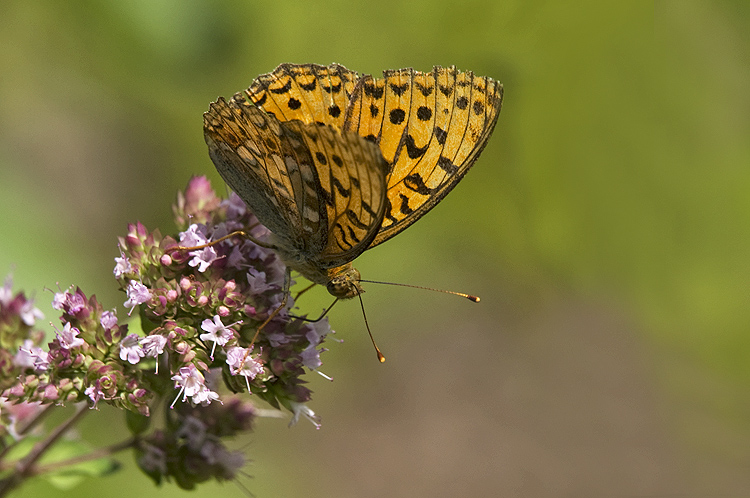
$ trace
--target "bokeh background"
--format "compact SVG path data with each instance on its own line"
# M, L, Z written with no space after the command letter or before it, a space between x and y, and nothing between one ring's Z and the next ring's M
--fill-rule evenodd
M76 284L111 308L124 302L112 278L117 236L135 219L166 232L172 229L170 203L192 174L207 174L220 192L226 191L207 155L200 116L218 95L229 96L281 62L338 62L360 72L379 74L383 69L454 64L505 83L505 103L494 135L472 172L435 210L397 238L357 259L364 277L462 290L482 296L480 305L430 292L370 285L364 298L371 326L389 361L377 364L356 302L337 305L330 317L341 343L331 343L322 370L336 379L332 384L311 374L315 409L324 419L320 432L305 422L289 430L284 420L260 419L255 433L235 443L253 459L239 483L199 487L198 495L244 496L243 485L258 497L649 496L748 496L750 492L750 326L748 249L750 241L750 4L742 1L566 2L532 0L396 1L317 0L308 2L139 0L74 2L2 0L0 36L0 274L14 274L15 287L33 291L49 320L55 317L46 288ZM75 496L185 495L171 486L157 490L123 454L123 472L75 487ZM80 432L98 446L125 438L120 414L104 409L81 424ZM42 481L28 484L17 496L63 496ZM329 301L321 290L301 302L312 313Z

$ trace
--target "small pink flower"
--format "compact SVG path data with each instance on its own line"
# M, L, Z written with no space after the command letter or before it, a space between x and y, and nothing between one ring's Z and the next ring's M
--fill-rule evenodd
M120 359L124 361L126 360L132 364L137 364L145 354L144 350L139 346L139 336L136 334L129 334L124 338L120 344Z
M172 376L171 380L175 381L175 388L179 387L180 391L171 406L173 407L180 395L183 395L183 402L189 397L192 397L199 393L205 386L205 381L204 377L198 369L192 363L185 367L181 367L176 375Z
M199 391L192 396L192 401L197 404L204 406L209 404L215 400L219 400L219 394L209 389L204 385Z
M43 319L44 315L38 308L34 307L32 301L26 301L23 305L19 313L21 318L24 323L29 326L33 326L37 319Z
M70 349L81 346L85 343L83 339L77 337L80 332L76 327L72 327L70 323L66 323L62 331L56 331L57 338L60 344L63 349Z
M308 419L317 429L321 429L320 417L315 414L306 404L302 403L294 402L290 402L291 408L293 412L293 416L289 424L290 427L296 425L301 415Z
M190 247L198 246L206 244L208 240L204 234L200 231L201 227L196 223L190 225L186 231L180 233L180 241L181 245L185 246Z
M204 319L200 328L208 332L199 336L202 341L213 341L213 345L210 356L213 360L213 357L216 345L224 346L230 339L234 338L234 331L229 328L242 322L240 321L224 326L219 315L215 315L212 321L208 319Z
M254 379L258 375L263 373L263 363L259 356L254 357L249 354L252 349L238 347L232 347L227 352L227 358L226 362L230 367L232 375L241 375L245 377L248 391L249 393L250 389L249 381Z
M127 315L130 315L135 307L151 300L152 294L148 288L140 282L133 280L130 282L126 291L128 298L123 306L131 308Z
M99 400L105 398L104 393L97 387L91 385L85 389L84 394L90 398L93 404L90 408L96 408Z
M129 260L125 256L121 249L121 257L115 258L116 264L113 271L115 278L119 278L125 274L134 272L132 266Z
M189 252L189 254L193 256L191 260L187 263L192 267L198 267L198 271L202 273L206 271L208 268L218 257L217 253L213 247L206 247L202 249Z
M158 367L159 365L158 356L162 354L167 343L167 339L160 335L151 335L143 338L139 341L140 346L142 347L146 357L152 357L157 359L156 364L156 372L158 375Z
M45 371L49 365L49 358L48 353L44 352L41 347L36 347L31 340L27 339L19 349L18 353L14 356L14 365L20 368L33 368L38 371Z
M100 323L105 330L109 330L114 327L117 323L117 318L115 313L113 309L113 311L104 311L100 319Z

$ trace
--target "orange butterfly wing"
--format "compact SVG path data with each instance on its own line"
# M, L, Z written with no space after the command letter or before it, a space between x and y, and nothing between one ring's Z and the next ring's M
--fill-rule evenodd
M387 186L382 219L376 220L365 210L356 218L360 224L376 223L380 225L370 247L377 245L399 233L424 215L441 200L460 180L477 159L492 133L501 108L503 92L502 85L487 77L477 77L471 72L459 72L454 67L444 68L436 65L431 72L420 72L409 68L385 71L382 79L367 75L358 78L357 73L337 64L326 66L311 64L281 64L272 72L259 76L245 92L251 102L271 114L281 123L299 121L310 124L325 125L344 132L353 132L377 144L388 166ZM336 182L347 182L346 175L339 177L332 173L330 178L323 178L325 196L337 192ZM368 199L374 199L380 186L376 180L350 190L345 187L341 192L353 192L356 196L367 188L373 193ZM347 212L342 203L334 217ZM317 171L325 177L325 169L319 166ZM316 150L327 158L328 150Z
M384 72L384 77L376 79L368 75L359 79L352 95L346 117L345 130L351 130L378 143L385 159L391 164L387 195L388 205L381 228L371 247L383 242L405 229L436 205L460 180L477 159L493 130L500 112L503 92L502 85L487 77L476 77L470 72L458 72L454 67L446 68L437 66L429 73L405 69Z
M344 119L350 96L357 79L357 73L337 64L326 66L311 64L298 65L294 64L281 64L273 72L261 75L253 82L246 92L251 102L276 116L281 121L299 120L305 122L331 125L340 130L344 128Z

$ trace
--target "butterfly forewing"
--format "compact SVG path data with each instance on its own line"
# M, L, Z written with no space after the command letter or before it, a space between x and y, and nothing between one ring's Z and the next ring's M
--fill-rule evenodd
M340 130L343 129L344 119L350 96L357 79L357 73L337 64L326 66L312 64L298 65L294 64L281 64L273 72L261 75L253 82L246 92L251 102L277 117L281 121L299 120L308 123L320 123L334 126Z
M314 253L323 249L324 241L320 235L327 223L325 212L320 216L320 204L314 176L311 169L313 160L298 134L258 108L247 103L239 94L228 102L220 98L204 116L204 131L210 154L221 175L257 216L260 221L273 232L281 244L294 244L298 249Z
M407 69L384 72L384 78L375 80L365 75L353 93L345 127L356 131L364 136L373 135L377 139L384 156L391 163L391 172L388 179L387 208L382 227L372 246L387 240L407 227L426 213L452 189L476 160L493 129L501 106L502 86L485 77L476 77L470 72L459 72L454 68L435 67L429 74Z

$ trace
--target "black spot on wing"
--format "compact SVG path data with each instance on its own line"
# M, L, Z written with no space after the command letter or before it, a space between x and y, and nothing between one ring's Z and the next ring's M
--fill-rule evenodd
M362 209L370 215L373 219L377 218L377 215L369 204L363 201L361 203Z
M339 93L341 90L341 83L339 83L335 85L326 86L321 84L321 89L322 89L328 93Z
M479 100L475 100L473 104L473 110L475 114L479 115L483 114L484 110L484 103Z
M389 220L393 223L397 223L398 221L391 213L392 209L392 205L389 199L387 197L386 200L385 218ZM369 205L370 210L367 212L372 213L371 209ZM374 213L373 216L375 216ZM363 205L364 207L364 202Z
M434 90L434 86L429 86L423 85L419 82L415 82L415 85L419 90L422 94L422 95L426 97L432 94L433 90Z
M441 128L436 126L434 130L434 134L437 140L440 145L444 145L446 141L447 137L447 132Z
M289 92L291 85L292 79L291 81L291 77L286 83L285 85L279 88L269 88L269 91L276 94L281 94Z
M438 160L437 165L447 173L451 175L457 172L458 168L450 159L441 155Z
M416 146L414 139L411 134L406 134L405 144L409 158L414 159L421 157L425 153L428 148L429 144L423 147Z
M433 112L431 111L433 110L428 107L424 106L420 106L417 111L417 116L419 120L423 121L427 121L431 119Z
M254 101L254 104L259 107L264 106L262 105L266 102L268 95L268 94L264 92L261 97Z
M352 226L347 226L348 231L350 236L357 244L361 242L361 241L351 227Z
M405 117L405 110L396 108L390 111L389 118L392 124L396 125L400 124L404 121Z
M433 193L433 190L426 186L421 176L417 173L413 173L413 174L406 176L403 181L405 186L411 190L418 193L422 195L429 195Z
M336 223L333 227L338 234L336 238L340 247L345 250L349 249L354 246L349 242L347 238L347 234L340 223Z
M401 199L401 204L399 210L402 214L407 215L411 214L414 211L409 207L408 202L409 198L402 194L399 194L399 195ZM389 218L394 220L399 221L392 217L390 215Z
M384 87L379 87L371 83L369 84L365 84L363 89L366 96L371 97L375 99L382 99L384 91Z
M399 85L393 82L389 84L389 85L392 91L395 95L400 97L404 94L409 87L409 83L406 83Z
M325 204L332 207L335 205L333 195L330 193L321 188L319 191L321 197L322 197Z
M351 209L346 209L345 214L351 224L361 229L367 229L368 225L364 224Z
M317 82L317 80L316 79L312 79L310 83L304 84L300 84L300 87L304 90L309 92L314 90L316 86Z
M332 176L332 183L338 193L342 196L348 198L350 195L350 190L345 188L341 183L336 177Z

